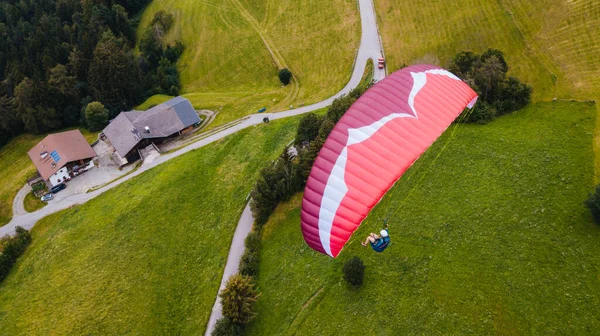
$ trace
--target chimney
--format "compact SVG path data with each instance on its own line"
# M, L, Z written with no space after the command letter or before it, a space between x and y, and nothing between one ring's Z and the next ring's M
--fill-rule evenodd
M148 126L144 126L146 127L144 128L146 133L150 133L150 128Z

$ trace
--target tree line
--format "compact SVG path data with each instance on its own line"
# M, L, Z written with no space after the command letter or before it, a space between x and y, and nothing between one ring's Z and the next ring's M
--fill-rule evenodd
M149 0L85 0L81 1L59 0L42 0L30 1L0 0L0 147L14 136L24 132L42 133L87 122L84 112L87 105L93 101L99 102L106 108L107 120L124 110L128 110L142 102L147 97L155 93L178 94L180 86L175 62L184 50L180 41L172 45L165 45L163 38L173 24L173 16L163 12L157 13L141 39L139 55L135 53L137 19L132 19L145 7Z

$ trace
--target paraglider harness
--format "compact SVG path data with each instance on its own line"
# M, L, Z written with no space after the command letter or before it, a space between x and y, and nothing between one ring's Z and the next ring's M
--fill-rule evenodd
M375 240L375 242L370 242L370 244L372 248L375 252L382 252L389 246L390 242L389 231L387 237L381 237ZM388 230L387 221L384 221L384 229L387 233Z

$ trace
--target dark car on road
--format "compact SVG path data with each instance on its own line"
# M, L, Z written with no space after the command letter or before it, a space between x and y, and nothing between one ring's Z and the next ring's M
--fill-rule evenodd
M62 190L66 188L66 184L62 183L61 183L57 185L52 187L50 191L54 194L57 193Z

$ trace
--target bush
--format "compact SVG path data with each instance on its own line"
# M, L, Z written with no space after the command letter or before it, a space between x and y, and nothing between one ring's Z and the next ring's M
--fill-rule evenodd
M495 107L488 104L482 101L476 104L472 111L466 109L463 113L469 114L464 121L464 122L481 124L485 124L493 120L496 116L496 111Z
M600 184L595 187L595 192L590 194L588 198L585 202L584 204L589 208L592 214L594 220L596 224L600 224Z
M319 133L319 130L321 126L321 118L314 113L311 112L303 116L299 123L295 140L295 145L300 146L310 142L316 138Z
M265 223L271 213L281 201L286 201L301 187L298 181L296 171L297 167L289 152L289 148L286 147L281 155L277 160L274 165L270 165L262 169L258 180L251 194L252 199L251 208L257 225L260 231L260 226Z
M354 91L349 94L341 97L335 100L330 107L327 112L327 118L335 124L336 124L350 107L356 100L355 96L352 94Z
M216 321L215 328L211 334L211 336L239 336L243 334L243 328L239 325L232 322L232 320L226 317L224 317Z
M97 131L103 129L108 122L109 116L108 110L104 106L102 103L95 101L88 104L85 109L85 118L87 126L90 131Z
M253 305L257 300L259 295L255 289L253 281L251 277L235 274L229 278L225 287L219 295L222 303L222 311L223 315L229 318L233 323L240 324L246 324L255 318L256 314L253 309Z
M0 281L6 277L19 256L23 254L26 248L31 242L32 238L29 232L18 225L16 228L16 235L13 237L5 237L0 242Z
M344 279L350 284L354 286L358 286L363 283L365 266L362 260L359 257L355 256L345 262L343 266Z
M279 78L281 82L285 85L287 85L290 83L292 76L292 74L290 70L286 68L279 70Z
M261 243L260 237L258 233L254 231L253 231L248 234L248 235L245 240L245 245L246 249L254 252L258 252L260 249L260 241Z
M258 251L253 251L247 248L241 258L239 268L239 272L241 275L255 277L258 273L259 266L259 262Z

